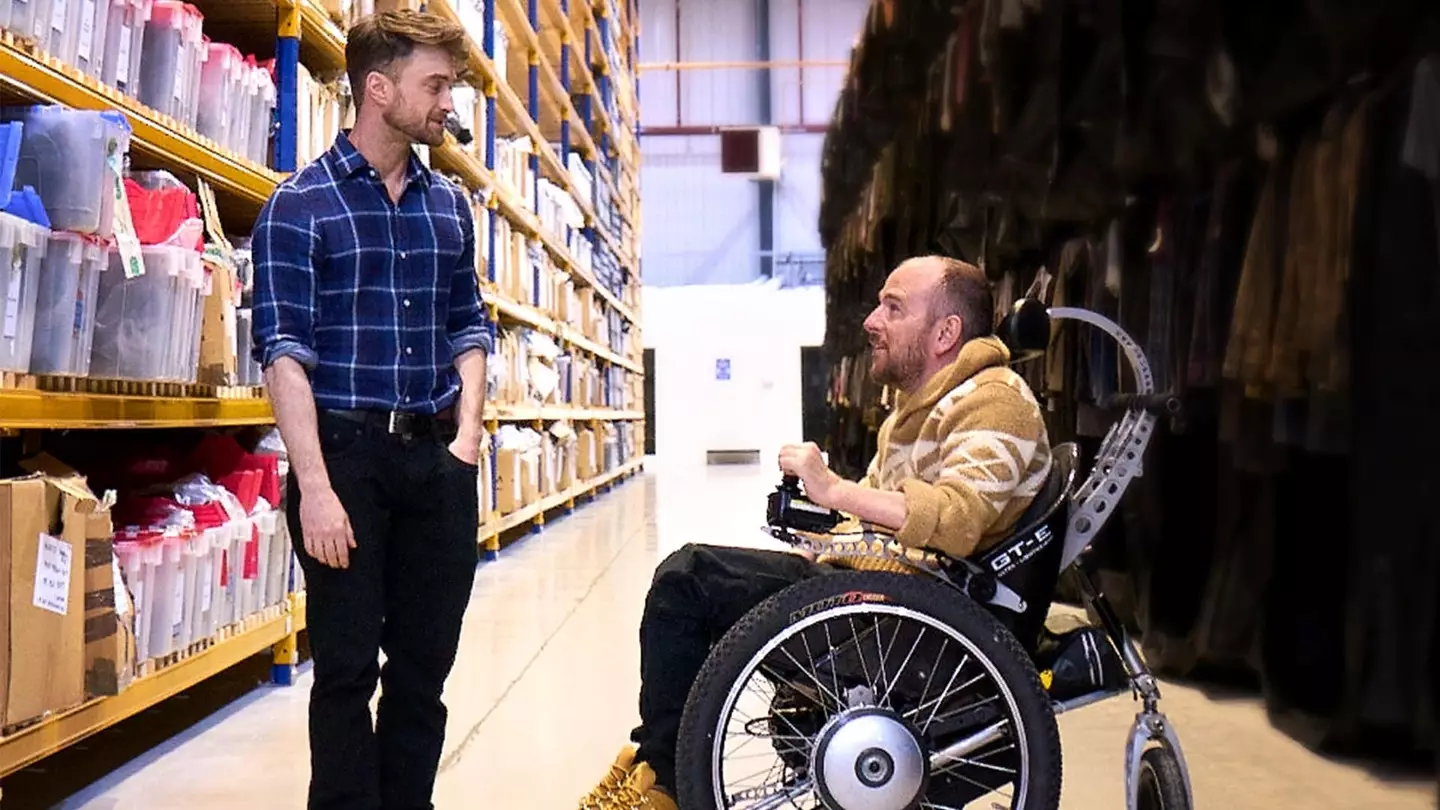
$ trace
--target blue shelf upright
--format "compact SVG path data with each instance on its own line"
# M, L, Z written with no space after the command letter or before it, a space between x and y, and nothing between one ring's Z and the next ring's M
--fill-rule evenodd
M496 143L497 139L496 114L498 88L492 79L487 78L484 85L486 130L483 150L485 167L493 178L496 166ZM497 256L496 229L498 199L495 190L491 188L487 208L487 276L492 285L496 280L495 261ZM484 0L483 19L484 30L482 46L487 57L493 61L495 53L496 0ZM498 452L499 448L498 423L489 423L490 445L489 485L492 505L498 499ZM498 558L498 552L487 543L481 554L485 560L492 561Z
M542 119L539 98L539 69L540 55L538 48L530 50L528 57L528 100L527 108L530 118L538 125ZM537 214L539 209L540 186L539 151L550 147L547 143L533 144L533 149L529 159L529 164L533 183L532 198ZM532 306L540 307L540 263L532 258ZM538 13L538 0L528 0L527 17L532 30L539 32Z
M276 47L276 135L274 145L274 166L278 172L292 172L297 170L298 128L298 93L301 16L298 4L293 0L283 0L278 5L278 25Z
M567 29L562 29L560 56L560 79L563 91L567 99L571 99L570 55L571 45ZM568 171L570 148L570 121L568 115L562 115L560 126L561 150L561 161ZM569 5L568 0L560 0L561 15L568 20L569 16Z

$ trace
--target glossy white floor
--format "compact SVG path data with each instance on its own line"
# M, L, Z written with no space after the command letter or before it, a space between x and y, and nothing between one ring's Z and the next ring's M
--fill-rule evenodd
M635 721L638 656L635 630L651 572L663 555L687 541L740 544L770 543L759 531L764 495L775 483L770 467L663 470L652 469L504 553L500 561L479 568L458 667L448 685L449 733L435 797L439 809L566 810L598 779ZM294 688L262 688L235 709L105 779L61 806L89 810L302 808L306 776L306 676ZM1383 782L1358 769L1323 760L1271 728L1256 700L1214 701L1191 689L1169 686L1164 707L1177 724L1193 769L1197 804L1203 808L1433 808L1433 785ZM1063 717L1065 808L1107 810L1123 807L1120 760L1133 705L1119 700Z

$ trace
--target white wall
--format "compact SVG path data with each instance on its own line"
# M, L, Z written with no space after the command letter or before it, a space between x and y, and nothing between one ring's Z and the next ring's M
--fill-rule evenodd
M777 61L848 61L860 34L869 0L794 0L770 0L771 59ZM827 124L830 118L847 72L846 67L812 66L801 71L798 67L779 67L772 70L772 105L776 123L789 124ZM803 11L803 38L800 24Z
M742 176L721 174L719 136L653 137L643 141L642 186L641 203L643 210L642 248L642 279L648 286L745 283L759 276L758 246L759 242L758 194L755 184Z
M800 347L822 345L825 328L823 288L813 287L779 290L764 284L644 288L643 292L644 334L646 346L655 350L656 459L665 465L701 466L709 449L759 449L762 465L772 464L780 446L803 438ZM730 359L731 380L716 380L716 359Z
M756 184L744 177L721 174L718 135L646 135L646 127L755 125L760 122L757 87L762 73L754 69L709 68L693 70L648 70L641 73L641 202L643 213L642 277L648 286L745 283L760 277L759 196ZM641 63L660 63L677 61L676 10L679 6L678 59L684 62L755 61L755 0L641 0ZM821 133L785 133L781 142L783 168L774 199L773 251L777 254L818 254ZM799 68L789 67L771 70L771 123L784 126L803 124L821 126L828 122L846 72L844 67L810 67L804 71L802 111ZM803 59L827 61L846 60L862 24L868 0L804 0ZM800 58L801 30L799 14L801 0L770 0L770 59L790 62Z

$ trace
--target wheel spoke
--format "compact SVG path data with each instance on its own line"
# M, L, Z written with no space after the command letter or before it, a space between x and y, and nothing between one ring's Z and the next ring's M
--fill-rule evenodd
M736 810L808 810L820 808L821 785L831 778L815 757L819 734L829 725L832 742L853 733L831 724L880 713L908 726L930 758L930 786L915 806L927 810L959 810L963 807L988 807L987 796L999 807L1011 806L1026 794L1031 765L1013 693L999 675L989 651L957 629L902 605L870 605L836 607L791 624L757 650L730 687L715 728L716 801ZM974 732L997 723L1011 723L1013 734L983 741ZM870 690L863 703L852 704L861 685ZM976 745L956 744L974 737ZM887 639L886 622L895 624ZM955 753L942 753L948 744Z
M903 675L920 644L928 628L921 627L914 643L901 664L900 668L895 677L896 681L903 679ZM891 708L890 696L893 691L894 683L892 682L880 700L880 705L887 708ZM897 623L897 638L898 634L899 623Z

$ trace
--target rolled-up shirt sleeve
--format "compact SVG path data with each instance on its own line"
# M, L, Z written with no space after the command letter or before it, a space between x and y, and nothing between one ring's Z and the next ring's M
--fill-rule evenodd
M479 291L476 252L475 224L468 205L462 204L460 208L461 223L464 240L461 256L454 271L449 299L450 305L447 322L447 329L453 359L476 348L488 354L493 350L493 339L490 321L483 308Z
M282 185L263 207L252 232L252 254L254 265L252 341L252 357L265 369L282 357L291 357L307 370L313 370L318 360L314 346L315 270L319 249L319 238L313 216L305 207L302 192Z

